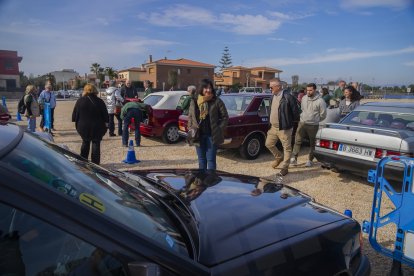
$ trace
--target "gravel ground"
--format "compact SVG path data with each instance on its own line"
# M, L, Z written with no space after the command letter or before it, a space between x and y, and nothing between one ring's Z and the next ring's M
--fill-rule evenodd
M289 167L289 174L283 178L283 183L298 189L314 197L316 201L340 212L350 208L353 212L353 216L360 224L364 220L370 218L373 195L373 186L364 179L360 177L348 174L340 174L322 169L317 162L312 168L305 168L307 148L304 147L298 159L298 167ZM197 168L197 160L195 149L181 142L171 145L163 144L160 139L142 137L142 147L135 151L137 157L141 162L135 165L128 165L121 162L127 154L127 148L121 147L121 136L110 137L106 134L101 145L101 165L108 168L121 170L128 169L173 168ZM273 158L269 152L264 152L258 159L250 161L241 159L237 151L227 150L218 153L217 158L218 169L229 172L251 175L273 179L278 171L271 168ZM55 142L65 144L74 152L80 153L81 140L71 120L71 115L75 100L59 100L55 112ZM370 259L372 270L371 275L387 275L391 267L391 259L383 256L374 251L367 240L368 235L364 234L364 252ZM392 245L395 240L395 231L389 228L381 234L383 244ZM15 119L17 100L7 102L11 114ZM404 275L414 275L414 268L402 265ZM23 120L17 124L27 124Z

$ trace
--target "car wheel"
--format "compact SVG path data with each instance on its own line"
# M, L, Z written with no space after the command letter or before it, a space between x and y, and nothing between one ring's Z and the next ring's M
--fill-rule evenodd
M244 159L252 160L257 158L260 154L263 148L264 144L264 138L259 135L250 135L252 136L248 137L241 147L239 148L240 154Z
M164 130L162 138L165 143L171 144L177 142L179 138L178 130L178 126L174 124L170 124L172 125L168 125Z

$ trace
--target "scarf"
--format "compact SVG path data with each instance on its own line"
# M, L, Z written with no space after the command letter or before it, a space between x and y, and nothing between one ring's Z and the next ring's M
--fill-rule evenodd
M208 101L210 101L213 97L213 95L206 96L198 95L197 102L198 108L199 106L200 113L199 118L200 120L204 120L208 114Z

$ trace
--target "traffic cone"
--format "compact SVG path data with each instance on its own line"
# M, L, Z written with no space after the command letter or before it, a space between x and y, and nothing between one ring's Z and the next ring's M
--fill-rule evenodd
M17 122L18 121L22 121L21 116L19 112L17 112L16 117Z
M128 151L126 157L126 159L121 162L123 162L128 164L132 164L139 163L140 161L136 159L136 155L135 154L133 140L130 140L129 143Z

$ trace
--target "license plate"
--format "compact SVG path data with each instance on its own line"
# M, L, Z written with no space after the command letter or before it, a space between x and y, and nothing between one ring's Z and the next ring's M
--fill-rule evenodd
M375 156L375 149L356 146L344 144L340 144L337 153L339 154L353 157L357 157L363 159L369 160L373 160Z

